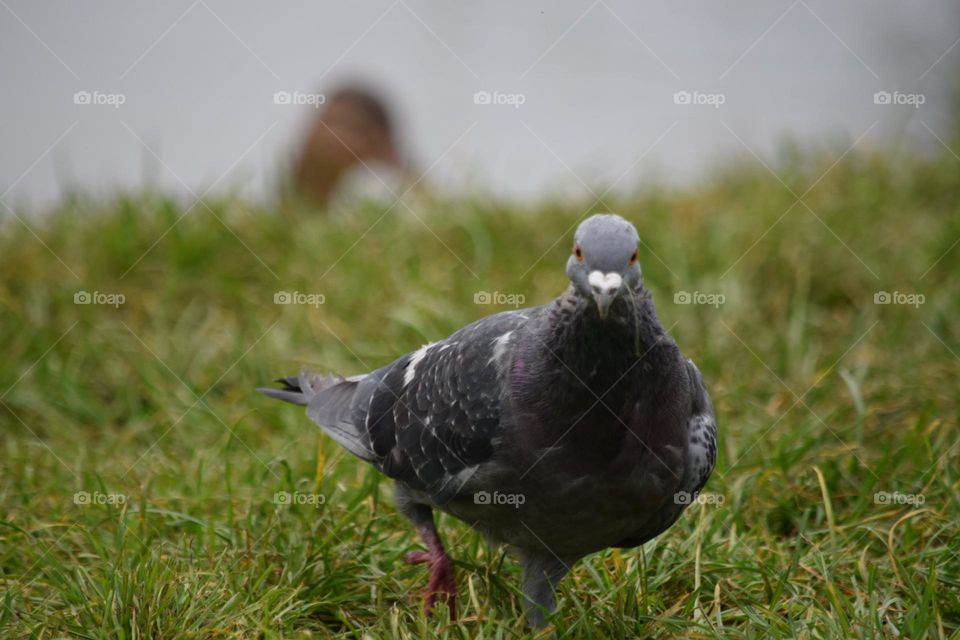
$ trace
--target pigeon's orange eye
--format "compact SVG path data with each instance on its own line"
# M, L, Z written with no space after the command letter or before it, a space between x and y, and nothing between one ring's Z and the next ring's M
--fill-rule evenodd
M629 260L629 265L634 265L637 261L638 257L638 253L636 250L632 255Z
M576 257L578 261L582 263L584 260L583 254L581 248L579 244L576 244L574 250L574 254Z

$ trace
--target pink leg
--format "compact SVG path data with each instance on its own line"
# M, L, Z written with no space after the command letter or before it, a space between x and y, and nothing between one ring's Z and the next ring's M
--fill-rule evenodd
M447 554L435 529L431 526L418 528L427 547L427 551L412 552L407 555L405 561L411 564L428 564L431 574L425 594L424 610L430 616L437 600L446 603L449 610L451 619L456 619L456 586L454 576L454 567L452 559Z

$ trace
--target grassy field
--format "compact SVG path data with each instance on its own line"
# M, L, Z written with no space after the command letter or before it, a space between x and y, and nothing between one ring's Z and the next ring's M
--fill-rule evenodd
M688 637L713 638L960 637L960 403L960 160L884 156L839 150L784 154L772 173L750 161L720 172L696 188L645 191L636 197L509 208L482 199L416 202L414 210L367 205L347 216L325 217L303 209L263 210L229 198L194 205L147 193L102 202L78 196L50 215L5 216L0 236L0 638L322 638L527 637L520 614L517 565L460 523L443 516L440 527L457 562L461 619L424 618L418 597L428 573L401 561L420 541L391 504L391 484L320 434L298 409L260 397L253 388L305 367L348 374L366 371L514 301L541 305L562 291L572 228L587 212L613 208L636 223L644 240L640 261L664 322L687 356L697 360L712 392L721 429L720 457L703 504L693 505L669 532L641 549L603 552L585 560L563 581L554 628L562 638ZM476 304L484 292L507 304ZM284 294L306 304L276 304Z

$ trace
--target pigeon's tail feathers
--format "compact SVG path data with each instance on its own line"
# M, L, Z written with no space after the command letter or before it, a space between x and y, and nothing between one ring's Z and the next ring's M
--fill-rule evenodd
M299 376L292 376L276 380L284 388L258 388L260 392L267 396L297 405L306 406L308 417L322 428L327 434L353 454L365 460L372 461L375 457L368 440L352 422L353 405L358 385L368 376L360 375L347 378L336 375L321 375L302 371Z
M376 456L372 449L368 435L361 431L353 422L354 406L358 388L365 376L356 376L349 378L341 378L333 384L328 384L312 395L308 403L307 413L309 418L318 425L337 442L353 454L367 461L374 461Z
M325 376L302 371L298 376L291 376L278 379L274 381L283 385L283 389L277 389L264 387L258 388L258 391L269 397L302 406L307 406L312 398L322 391L344 381L342 377L334 375Z

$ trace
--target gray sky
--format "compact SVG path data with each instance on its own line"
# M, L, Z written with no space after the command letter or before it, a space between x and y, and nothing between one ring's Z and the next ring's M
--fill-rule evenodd
M0 195L9 207L49 206L69 186L103 194L150 184L180 194L236 190L254 197L267 193L312 112L311 105L275 104L276 92L313 94L357 78L377 84L395 107L409 151L428 183L451 189L482 189L513 198L584 192L587 187L635 188L642 180L690 181L732 155L771 158L785 137L837 145L937 148L949 135L948 98L960 64L960 6L947 0L899 1L691 2L655 3L603 0L565 3L396 1L378 2L246 2L211 0L169 2L0 0L0 75L6 94L0 105ZM877 104L875 92L889 91L891 104ZM501 104L482 104L484 91Z

